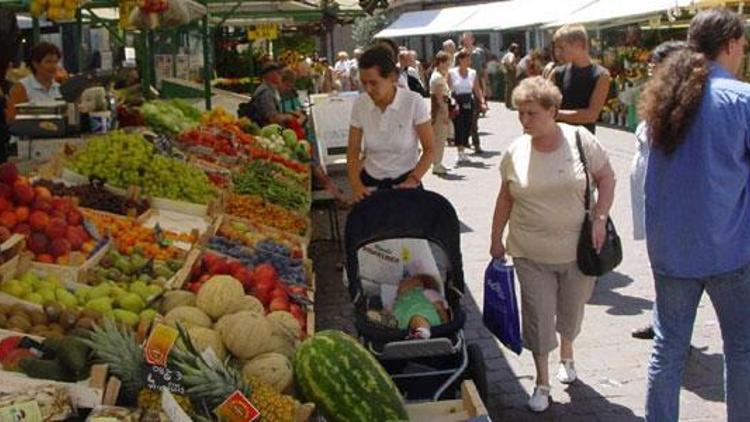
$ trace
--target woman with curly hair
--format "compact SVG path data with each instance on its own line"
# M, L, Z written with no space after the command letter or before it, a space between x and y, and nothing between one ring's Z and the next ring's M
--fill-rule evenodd
M677 421L679 417L679 392L685 361L688 354L696 312L704 291L708 293L717 314L724 342L725 385L728 422L746 420L750 412L750 324L746 321L750 302L750 176L750 85L738 81L735 77L742 65L746 42L744 18L728 9L716 8L699 13L692 21L688 33L689 48L672 54L656 72L643 93L641 108L652 142L646 179L646 237L655 280L656 297L654 311L655 342L649 366L646 411L646 421Z
M634 240L644 240L646 236L645 219L645 182L647 165L651 143L645 121L642 121L636 129L635 136L637 149L632 161L630 177L631 209L633 220L633 234ZM687 43L683 41L668 41L662 43L651 52L649 60L649 74L652 75L664 61L672 54L687 48ZM632 336L639 339L654 339L654 333L652 323L647 326L634 330Z

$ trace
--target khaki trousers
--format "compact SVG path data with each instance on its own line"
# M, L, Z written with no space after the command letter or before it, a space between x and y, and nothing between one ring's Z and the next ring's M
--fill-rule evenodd
M535 354L545 354L554 350L558 344L556 332L567 339L574 340L580 332L584 313L584 307L591 296L595 285L595 277L587 276L581 273L575 261L563 264L544 264L523 258L514 258L514 263L520 286L522 307L522 330L524 346Z

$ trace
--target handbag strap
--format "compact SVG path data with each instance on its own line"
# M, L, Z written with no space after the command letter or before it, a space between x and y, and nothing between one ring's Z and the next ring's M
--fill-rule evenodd
M586 156L583 148L580 134L580 130L576 129L576 143L579 154L579 158L583 166L586 179L586 188L584 200L586 213L590 213L590 209L591 193L589 175Z

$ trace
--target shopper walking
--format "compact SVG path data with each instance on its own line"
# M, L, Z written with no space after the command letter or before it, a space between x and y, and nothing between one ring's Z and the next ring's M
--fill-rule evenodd
M655 279L656 299L654 314L655 341L649 367L646 417L648 421L670 422L679 420L679 397L682 375L690 344L696 311L704 291L708 293L717 315L723 338L727 421L747 421L750 416L750 325L747 320L750 295L750 197L748 182L750 178L749 142L750 124L750 86L734 78L742 66L745 45L745 18L727 9L718 8L701 12L692 20L688 32L689 49L672 54L647 84L641 98L641 107L652 142L646 179L646 229L648 250Z
M486 103L486 99L484 95L486 91L486 72L487 56L485 50L479 46L475 46L475 39L473 33L469 32L465 32L462 36L462 51L468 53L470 58L470 68L476 72L476 80L479 90L477 94L474 98L475 103L473 109L471 132L472 145L476 154L482 152L478 128L478 119L480 114L484 114L487 110L486 106L481 106Z
M451 69L449 73L450 77L450 84L452 88L454 97L458 105L459 111L453 120L454 128L455 144L458 150L458 155L457 166L468 161L465 152L468 145L473 123L476 113L477 104L481 111L486 111L486 105L483 94L480 87L477 74L475 70L470 68L471 55L466 51L460 51L457 56L458 67Z
M358 96L353 105L347 151L347 169L355 200L359 201L369 194L371 189L406 188L421 188L421 180L432 164L433 150L433 135L428 108L422 97L418 94L396 86L398 75L395 55L390 47L381 44L371 47L363 53L359 63L360 79L367 93Z
M633 220L633 234L634 240L645 240L646 236L645 209L645 183L648 160L651 143L647 127L645 122L641 122L636 129L635 135L636 141L636 150L632 162L630 175L631 209ZM649 75L653 74L668 56L687 47L686 43L682 41L669 41L661 44L652 51L649 60ZM652 323L632 331L632 337L640 339L653 339L654 333Z
M447 173L447 169L442 164L444 149L449 134L451 122L449 109L451 97L448 82L448 74L451 64L452 59L449 54L442 51L438 52L434 60L434 69L430 79L431 111L432 125L434 136L434 155L432 173L442 175Z
M573 343L581 329L585 305L593 292L595 278L584 275L577 266L576 253L582 222L586 216L584 201L587 180L580 151L584 154L591 177L599 194L590 216L593 220L592 242L597 251L603 245L606 234L605 224L614 198L615 178L605 149L591 133L580 128L554 121L563 98L553 83L540 77L524 79L513 93L513 103L517 107L524 135L514 141L502 157L500 166L502 182L494 213L491 238L491 256L502 259L506 253L503 238L504 229L508 224L507 253L513 257L521 291L524 346L533 353L536 370L536 386L528 404L532 411L539 412L548 409L551 391L548 363L549 354L558 346L557 332L560 336L560 363L557 378L561 383L570 384L577 379L574 357Z
M600 65L593 63L589 54L588 34L582 25L566 25L557 30L554 37L554 41L558 54L557 59L564 64L557 67L550 77L563 94L562 107L558 115L559 121L575 125L582 125L595 134L595 125L608 96L611 78L607 69Z
M516 85L517 66L520 59L520 48L517 43L512 43L509 47L507 52L500 61L505 74L505 104L508 109L512 109L512 93Z

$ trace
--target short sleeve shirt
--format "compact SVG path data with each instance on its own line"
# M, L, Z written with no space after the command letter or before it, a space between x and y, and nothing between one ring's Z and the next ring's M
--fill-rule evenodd
M397 88L396 94L392 103L383 112L376 106L368 94L362 94L354 101L351 117L351 126L362 130L363 136L364 170L375 179L394 179L414 169L419 159L419 137L416 130L417 126L430 122L430 115L426 102L419 94L412 92L407 89Z
M449 88L446 78L438 71L433 71L432 76L431 74L429 85L430 93L433 94L442 87L443 94L447 96L450 95Z
M591 174L600 171L609 161L606 151L593 135L585 129L559 123L565 139L557 150L550 152L541 152L534 149L530 137L525 135L514 141L502 157L500 170L503 182L508 182L513 203L510 216L507 249L510 256L530 259L544 264L561 264L576 261L576 248L585 212L584 207L585 175L576 144L576 131L580 132L581 140Z
M280 112L281 106L280 94L276 89L264 83L263 82L256 90L253 96L256 109L259 117L263 120L264 124L268 123L273 115Z

